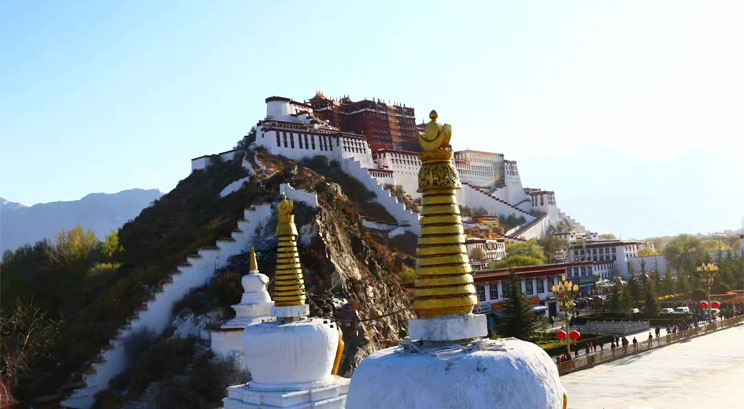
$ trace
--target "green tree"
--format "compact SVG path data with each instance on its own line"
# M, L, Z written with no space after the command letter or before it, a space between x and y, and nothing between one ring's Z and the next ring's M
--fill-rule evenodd
M652 282L656 289L657 293L660 293L662 288L661 282L661 278L660 273L656 270L655 269L652 273Z
M622 288L621 288L619 300L621 311L629 311L627 310L633 307L633 302L631 298L630 293L628 290L628 286L627 285Z
M506 251L508 255L521 255L535 258L540 260L544 263L546 258L543 250L535 239L524 242L507 243L506 247Z
M615 240L616 238L617 237L613 234L611 233L607 233L603 234L600 234L598 237L601 239L611 240Z
M471 260L478 261L484 260L486 257L486 252L480 247L474 247L470 252L469 257Z
M690 285L687 278L680 274L678 274L677 278L677 282L675 288L676 293L686 295L684 296L689 296L690 292Z
M639 305L643 298L643 292L642 285L638 277L631 274L629 277L627 288L630 297L634 305Z
M705 249L701 240L694 236L682 234L671 239L664 247L662 252L669 266L675 270L693 271L696 266L704 259L706 254Z
M659 315L660 310L660 306L658 300L657 288L653 281L650 281L647 286L644 293L644 299L645 313L651 317L655 317Z
M118 236L118 232L112 229L101 244L101 253L104 258L108 260L116 260L124 253L124 248L120 245Z
M545 264L542 260L532 257L521 255L512 255L498 261L495 265L495 268L514 267L525 266L538 265Z
M76 227L68 231L62 230L57 234L52 252L52 257L54 261L61 265L69 265L77 262L86 261L90 258L92 252L97 249L99 243L94 233L89 229L86 233L81 226L77 225Z
M568 247L568 240L566 239L551 235L546 235L546 236L538 240L538 244L542 249L546 259L547 263L554 263L564 258L564 250Z
M501 311L502 317L499 323L499 332L501 335L514 337L527 341L532 340L539 325L536 315L526 297L521 290L521 284L514 271L510 271L509 284L505 291L505 298L504 307Z
M666 295L673 294L675 291L675 284L671 273L669 270L668 266L667 266L664 278L662 284L661 289L662 287L662 294Z
M653 249L649 247L643 247L638 250L637 255L639 257L644 257L655 256L659 254Z
M621 290L620 285L616 283L612 288L612 292L610 296L608 307L611 312L618 313L623 311L620 298L621 296Z

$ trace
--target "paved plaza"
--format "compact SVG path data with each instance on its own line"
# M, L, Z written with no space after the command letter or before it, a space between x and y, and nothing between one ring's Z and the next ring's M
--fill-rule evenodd
M633 409L740 408L744 407L744 325L739 325L686 341L624 358L588 369L572 373L560 378L568 394L568 407L572 409Z

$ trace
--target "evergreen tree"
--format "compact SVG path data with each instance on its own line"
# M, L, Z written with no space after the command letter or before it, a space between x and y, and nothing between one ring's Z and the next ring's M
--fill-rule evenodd
M678 273L676 287L675 289L676 293L682 294L688 296L690 293L690 286L686 277L682 274Z
M654 286L657 293L661 293L661 279L660 274L657 269L652 272L652 283Z
M657 296L656 286L653 282L649 282L644 295L645 312L647 316L654 317L658 316L660 311L660 307Z
M513 270L510 273L509 284L505 291L505 308L501 310L503 315L499 324L499 332L501 335L515 337L527 341L532 340L538 327L537 317L528 301L526 296L521 291L521 284Z
M620 302L619 301L620 307L622 312L628 311L632 306L633 302L630 296L630 293L628 289L628 285L621 289L619 298Z
M667 266L665 274L662 285L662 293L665 295L673 294L675 291L675 285L671 272L669 271L669 267Z
M633 304L637 305L642 302L643 292L639 278L634 275L630 275L627 287L627 291L629 292L629 295Z
M622 312L621 302L620 297L620 285L616 283L613 287L608 306L610 311L616 313Z

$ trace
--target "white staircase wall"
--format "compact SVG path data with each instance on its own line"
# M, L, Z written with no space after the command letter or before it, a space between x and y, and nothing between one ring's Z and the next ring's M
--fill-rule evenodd
M171 276L172 281L164 284L160 292L148 302L146 308L138 312L135 316L110 343L111 348L101 353L99 361L91 366L92 371L82 379L86 386L73 392L69 398L61 403L64 407L81 408L89 408L93 405L95 393L107 389L109 381L124 370L128 364L124 351L125 340L131 334L145 329L159 334L170 324L173 306L179 301L192 289L206 284L212 277L216 270L225 266L229 258L245 251L251 246L257 230L272 214L271 204L263 204L244 211L244 219L238 222L239 232L233 232L231 240L218 240L215 247L203 248L198 251L198 257L190 256L186 258L189 265L178 266L178 271Z
M420 235L419 215L407 209L404 204L400 203L389 191L379 184L377 180L370 175L368 169L362 167L359 162L351 158L346 158L341 161L341 169L346 173L355 178L369 190L376 194L374 201L383 206L386 210L405 230L417 235Z
M491 195L483 191L473 187L467 184L463 183L462 188L456 191L459 204L471 208L469 209L483 208L491 214L498 216L507 216L512 215L516 217L523 216L527 223L532 222L536 217Z

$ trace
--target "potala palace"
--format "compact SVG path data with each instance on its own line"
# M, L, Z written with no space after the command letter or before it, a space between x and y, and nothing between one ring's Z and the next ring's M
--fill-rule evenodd
M416 139L422 125L416 126L412 108L398 105L389 106L381 101L364 100L355 103L346 97L336 102L318 93L306 103L283 97L274 96L266 98L267 114L256 126L255 144L273 155L279 155L298 161L320 156L339 163L342 170L356 178L373 191L399 186L412 201L420 200L422 194L418 190L418 175L421 164ZM538 238L545 235L551 225L576 236L588 234L585 227L558 209L554 191L523 187L516 161L506 160L503 154L470 150L454 151L454 163L462 182L462 188L456 192L459 205L475 209L483 209L493 216L523 218L525 223L506 232L506 236L521 239ZM395 206L385 206L401 227L418 234L417 218ZM192 171L208 167L211 154L192 159ZM219 154L231 159L234 150ZM389 201L380 198L384 207Z

